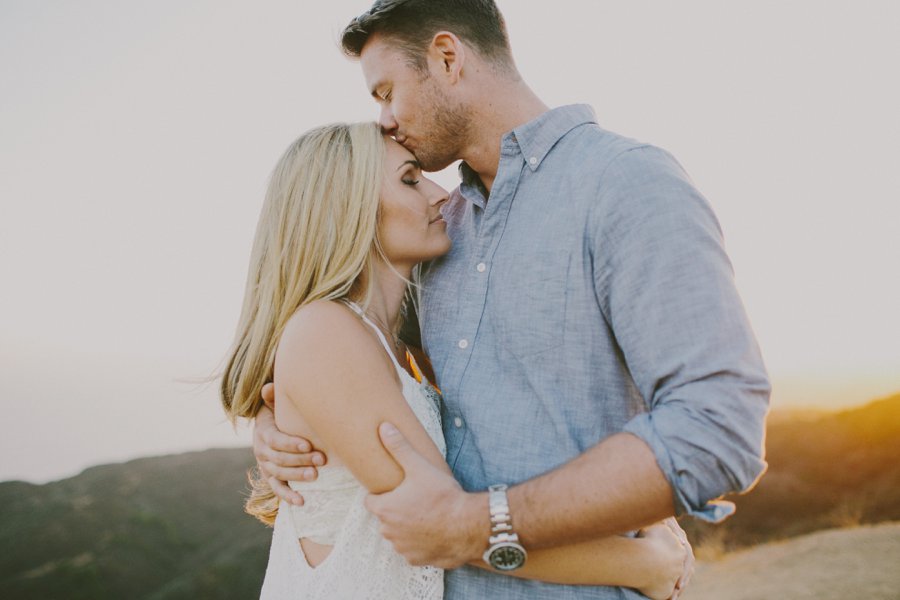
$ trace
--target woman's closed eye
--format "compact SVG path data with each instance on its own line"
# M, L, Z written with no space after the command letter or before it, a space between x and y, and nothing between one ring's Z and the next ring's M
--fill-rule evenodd
M407 169L403 174L401 181L404 185L414 186L421 182L417 177L419 170L413 165L408 165Z

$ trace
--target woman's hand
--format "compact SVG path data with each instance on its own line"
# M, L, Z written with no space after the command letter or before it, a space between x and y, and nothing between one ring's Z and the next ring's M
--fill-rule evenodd
M274 385L270 383L262 389L262 396L266 406L262 408L255 419L253 441L253 448L259 469L262 475L268 482L276 496L298 506L303 505L303 497L287 485L287 481L314 480L317 476L316 467L325 464L325 457L319 452L314 452L309 440L285 434L277 429L272 408L274 404Z
M653 600L677 600L693 573L695 561L692 550L685 533L673 517L639 531L638 537L645 539L658 557L659 568L651 572L652 578L647 584L637 590Z

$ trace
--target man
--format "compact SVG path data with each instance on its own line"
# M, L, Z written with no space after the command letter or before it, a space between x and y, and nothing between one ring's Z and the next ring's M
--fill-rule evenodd
M368 498L367 505L380 519L385 537L412 562L453 568L483 557L498 568L518 568L529 551L629 531L678 513L714 520L725 518L734 507L715 498L751 487L763 471L763 432L770 388L760 354L736 290L717 222L709 206L674 159L663 151L602 130L587 106L550 109L524 84L513 63L503 20L492 0L380 0L343 31L344 52L359 57L368 88L380 107L380 125L416 155L425 170L438 170L460 158L462 182L443 210L453 248L448 255L422 267L416 305L423 349L430 356L443 398L443 424L455 481L428 467L389 426L382 426L383 441L405 469L405 482L391 493ZM446 573L446 598L639 598L633 590L558 586L505 577L463 566ZM286 455L307 443L276 432L269 412L258 418L255 445L260 464L281 496L298 501L278 480L302 477L314 454Z

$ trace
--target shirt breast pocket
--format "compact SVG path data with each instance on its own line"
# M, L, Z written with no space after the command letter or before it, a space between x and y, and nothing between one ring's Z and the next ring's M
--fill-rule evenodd
M564 343L566 318L567 288L570 266L570 254L562 251L539 253L528 252L511 260L498 262L491 271L489 303L493 308L489 313L488 326L492 331L499 347L519 359L532 358L558 348Z

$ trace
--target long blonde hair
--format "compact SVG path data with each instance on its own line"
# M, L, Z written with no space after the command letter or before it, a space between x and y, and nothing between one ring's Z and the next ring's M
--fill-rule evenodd
M282 332L288 321L299 308L316 300L350 298L366 305L370 298L369 282L374 279L374 259L381 253L377 238L378 209L382 179L385 141L376 123L326 125L307 132L288 147L273 171L257 228L251 256L245 296L236 336L221 383L221 398L225 412L231 420L255 417L262 406L261 391L264 384L273 380L275 352ZM266 481L251 472L252 493L245 506L246 512L271 525L277 514L277 499Z

